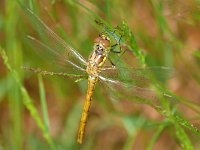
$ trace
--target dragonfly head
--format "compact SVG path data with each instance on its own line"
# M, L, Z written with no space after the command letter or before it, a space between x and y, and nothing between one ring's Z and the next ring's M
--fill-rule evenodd
M94 40L95 45L97 45L101 46L105 49L109 49L111 45L111 42L109 37L104 34L99 34L101 35Z

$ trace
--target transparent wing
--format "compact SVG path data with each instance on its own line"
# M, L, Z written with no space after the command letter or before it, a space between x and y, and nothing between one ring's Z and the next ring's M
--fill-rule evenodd
M159 108L161 106L160 101L161 103L160 99L161 97L167 100L169 100L170 103L176 103L177 101L173 97L166 93L160 93L156 92L156 90L148 88L139 87L135 85L131 84L128 84L120 81L107 78L102 77L104 76L99 76L101 84L106 88L108 89L108 91L109 95L113 98L127 100L133 100L139 103L147 104L155 108Z
M128 68L122 67L112 68L114 67L107 68L103 68L101 74L104 78L112 79L113 80L127 84L136 86L141 87L146 87L150 86L156 79L156 81L165 82L165 81L173 76L174 71L173 69L168 67L164 67L158 66L159 67L155 67L137 68Z
M34 29L38 32L40 39L36 40L34 40L38 38L32 38L34 37L29 38L39 43L45 47L46 45L46 50L48 50L51 54L56 56L57 57L61 57L63 61L63 56L64 58L64 60L69 60L67 61L72 62L77 65L79 66L83 65L82 66L86 64L86 60L72 47L68 44L51 29L32 11L30 9L26 9L26 13L31 21L31 25L32 24ZM38 41L42 41L41 43ZM47 46L48 44L48 48Z
M34 50L38 55L40 58L41 61L43 61L39 63L39 68L42 68L42 64L45 64L45 69L47 69L47 66L50 65L51 70L54 71L58 72L62 71L67 72L65 71L69 72L72 71L72 73L85 73L85 65L81 66L83 65L77 64L71 60L69 60L67 56L59 53L58 52L47 45L39 40L31 36L28 36L28 39ZM34 65L36 64L35 61L36 57L34 57ZM37 60L36 62L38 62Z

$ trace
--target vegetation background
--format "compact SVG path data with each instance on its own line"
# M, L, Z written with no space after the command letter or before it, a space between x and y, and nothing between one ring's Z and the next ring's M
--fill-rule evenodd
M200 133L199 129L200 111L199 103L200 95L200 29L200 0L130 0L122 1L100 0L102 1L92 0L88 1L84 0L77 2L70 0L44 0L38 1L28 0L26 1L0 0L0 42L1 46L0 69L0 150L14 149L16 150L61 149L91 149L96 150L100 149L109 150L152 149L157 150L200 149ZM39 47L36 45L31 45L27 39L27 35L37 35L33 28L38 24L30 21L31 17L27 15L25 8L30 8L38 11L38 16L44 21L69 43L71 43L86 59L92 49L93 40L101 31L94 26L95 22L91 18L96 15L100 16L102 20L115 27L122 24L123 21L127 22L129 28L134 35L137 44L130 40L130 45L135 48L135 53L145 52L146 65L151 66L168 66L176 69L175 75L165 84L170 92L171 96L176 100L172 102L164 101L158 109L142 101L129 101L125 98L119 101L109 100L109 91L104 91L97 87L93 101L84 142L82 145L77 144L76 139L81 114L87 88L87 82L79 82L75 83L74 79L70 79L53 76L41 76L21 69L21 66L27 65L35 67L48 68L54 66L48 66L40 60L34 49ZM39 57L48 57L42 53Z

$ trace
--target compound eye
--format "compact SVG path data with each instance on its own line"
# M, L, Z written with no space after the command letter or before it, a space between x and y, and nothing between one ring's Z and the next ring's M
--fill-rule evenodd
M99 42L103 39L101 37L97 37L94 41L96 43L101 43Z
M110 47L110 41L108 40L102 40L102 42L101 40L102 44L105 48Z

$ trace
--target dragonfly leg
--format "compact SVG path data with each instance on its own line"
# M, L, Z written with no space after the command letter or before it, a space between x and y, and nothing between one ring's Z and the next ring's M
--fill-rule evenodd
M109 62L111 63L112 67L115 67L116 66L112 60L111 61L110 57L108 57Z
M127 50L126 48L120 55L116 61L115 64L117 64L121 58Z
M115 51L114 53L121 53L115 62L113 62L110 58L109 56L108 59L112 65L112 66L116 66L116 65L124 54L127 50L126 48L124 51L121 50L118 52Z

